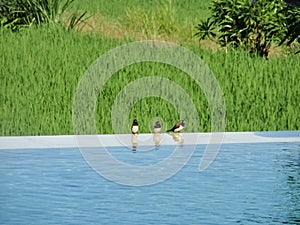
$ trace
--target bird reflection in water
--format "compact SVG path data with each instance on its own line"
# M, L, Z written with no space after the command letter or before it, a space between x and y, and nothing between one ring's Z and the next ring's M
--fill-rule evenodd
M172 135L173 140L179 144L181 145L179 146L183 146L184 140L180 134L176 133L170 133L171 137Z
M160 133L154 133L153 136L153 141L155 145L156 148L157 146L157 149L160 145Z
M136 152L137 147L138 143L138 135L136 134L132 134L131 143L132 141L132 151L135 152Z
M155 146L157 150L160 145L160 136L161 126L160 121L156 121L156 122L153 128L153 141L155 145Z

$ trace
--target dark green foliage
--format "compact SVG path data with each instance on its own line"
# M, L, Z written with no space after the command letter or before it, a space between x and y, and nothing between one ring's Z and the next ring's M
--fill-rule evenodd
M295 7L296 7L300 8L300 1L298 0L284 0L285 2Z
M2 27L10 29L14 31L18 30L23 27L29 27L33 25L48 24L59 24L66 25L63 22L63 17L66 12L74 1L74 0L17 0L0 0L0 22ZM71 24L70 28L74 28L74 24L75 25L82 21L86 13L84 13L79 15L73 14L71 18Z
M299 40L300 32L300 2L294 1L285 1L291 5L291 7L287 7L286 10L289 15L290 15L287 19L286 25L287 27L284 38L281 41L279 45L286 43L287 47L288 46L292 45L293 42L297 42L300 43L300 38ZM298 9L293 8L293 6L298 7ZM295 53L295 54L300 53L300 50Z
M198 31L196 34L201 39L212 38L216 38L217 35L216 35L214 27L215 26L215 22L210 18L207 18L207 19L200 22L197 27Z
M85 18L85 17L87 13L88 12L85 12L81 14L74 13L70 18L70 20L68 26L67 25L68 30L73 30L77 27L79 27L79 31L84 25L88 24L86 22L87 18ZM83 24L83 26L80 26L80 24Z
M201 21L198 27L199 32L196 34L201 38L209 37L217 41L222 47L232 46L236 48L241 48L245 49L251 53L257 54L263 57L268 57L270 48L272 43L278 43L283 42L288 39L291 41L287 43L290 44L296 39L286 37L295 37L295 27L298 26L300 14L299 10L291 7L281 0L268 1L262 0L252 1L252 3L247 0L212 0L210 9L212 13L211 17L206 21L210 22ZM214 29L210 26L207 25L214 25ZM216 34L215 36L210 34Z

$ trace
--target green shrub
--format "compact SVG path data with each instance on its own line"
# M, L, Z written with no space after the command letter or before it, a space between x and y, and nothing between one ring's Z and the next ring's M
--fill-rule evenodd
M291 5L291 7L287 7L286 9L288 14L292 16L287 17L287 21L285 25L287 26L286 32L284 37L281 41L279 45L286 43L287 46L290 46L294 43L292 42L296 42L300 43L300 38L299 40L300 32L300 3L295 1L290 1L285 0L287 3ZM299 51L296 51L295 54L300 53L300 49ZM298 9L292 8L294 7L298 7Z
M232 46L236 48L241 48L245 49L251 53L254 53L267 58L269 53L272 42L278 44L284 40L288 34L292 32L297 22L299 23L300 13L297 9L290 7L281 0L268 1L262 0L252 1L252 4L247 0L212 0L210 8L212 14L210 18L206 20L202 20L197 27L198 31L196 35L200 37L201 39L208 38L215 40L223 47Z

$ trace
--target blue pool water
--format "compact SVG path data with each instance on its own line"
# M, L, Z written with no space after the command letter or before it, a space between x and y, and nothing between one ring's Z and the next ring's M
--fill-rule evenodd
M107 180L94 171L86 162L78 149L46 149L0 150L0 224L300 224L300 143L253 143L251 144L223 144L215 161L204 172L199 172L199 163L205 149L205 145L198 145L192 157L184 167L177 174L163 182L149 186L135 187L121 185ZM155 150L144 152L132 152L129 148L113 147L108 149L113 155L128 163L138 164L142 162L155 163L170 154L172 149L167 146L162 146Z

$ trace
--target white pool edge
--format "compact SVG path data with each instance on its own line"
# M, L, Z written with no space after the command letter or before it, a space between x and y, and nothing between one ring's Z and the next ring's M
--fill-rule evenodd
M47 136L0 136L0 150L6 149L49 148L78 148L78 141L80 138L80 147L96 147L100 145L108 147L117 146L131 146L133 136L131 134L115 134L111 135L69 135ZM159 134L160 144L163 145L172 145L179 144L174 140L179 137L181 141L183 141L184 145L207 144L219 144L242 143L263 143L286 142L300 142L300 130L298 135L290 137L269 137L258 135L260 133L254 132L236 132L214 133L184 133L174 136L165 133ZM140 134L134 137L137 142L138 140L138 145L154 145L154 134Z

